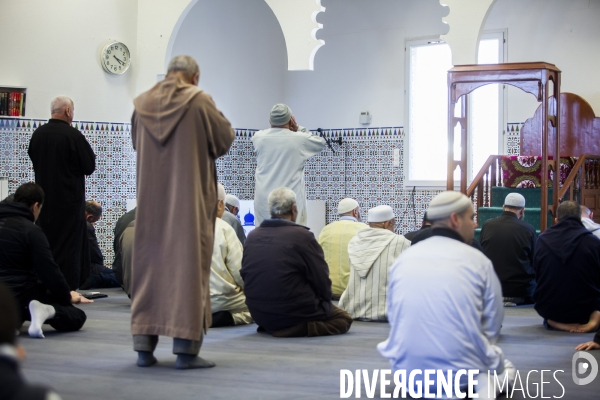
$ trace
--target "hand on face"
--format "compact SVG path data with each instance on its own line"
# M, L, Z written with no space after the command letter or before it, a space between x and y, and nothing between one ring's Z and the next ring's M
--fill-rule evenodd
M296 132L298 131L298 125L296 121L294 116L292 114L292 116L289 123L290 127L290 130Z

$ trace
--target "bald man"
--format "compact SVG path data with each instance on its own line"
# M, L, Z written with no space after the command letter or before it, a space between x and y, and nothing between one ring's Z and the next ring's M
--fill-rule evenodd
M35 182L41 186L46 195L44 207L37 222L47 237L55 260L64 276L70 289L75 290L88 278L90 267L90 260L87 248L85 209L85 176L91 175L95 169L95 155L90 145L82 133L71 126L74 114L74 103L69 97L59 96L51 101L51 120L36 129L31 138L28 151L35 173Z

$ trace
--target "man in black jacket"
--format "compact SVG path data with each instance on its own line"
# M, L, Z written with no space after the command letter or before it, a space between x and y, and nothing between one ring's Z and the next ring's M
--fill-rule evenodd
M42 230L34 224L40 213L44 200L44 192L38 184L26 183L16 190L13 202L0 202L0 280L11 289L18 303L21 314L21 321L30 320L29 336L43 338L42 325L46 322L59 331L77 331L85 324L86 316L84 312L76 308L72 304L93 302L84 298L76 292L71 291L57 264L54 262L48 241Z
M539 236L534 254L533 266L536 274L537 286L534 294L535 308L539 315L543 317L545 326L549 329L555 329L573 332L594 332L600 325L600 248L597 238L584 227L580 219L580 207L576 202L566 201L559 206L557 212L557 223Z
M484 254L492 261L496 273L501 283L504 301L514 303L518 305L534 303L532 299L535 288L535 274L533 268L533 258L536 236L535 228L523 220L525 212L525 199L520 193L509 193L505 198L502 215L484 222L481 232L480 239Z
M263 221L260 226L250 233L245 243L241 274L243 279L247 305L253 318L259 326L259 331L265 331L277 337L299 337L332 335L346 333L350 328L352 320L349 314L331 303L331 284L328 267L321 247L311 232L305 227L295 223L297 215L296 196L292 190L282 187L269 193L268 202L271 218Z
M98 202L91 200L86 201L85 212L87 231L87 236L89 243L89 251L90 255L91 269L89 277L85 283L81 285L81 289L84 290L95 288L107 288L120 287L114 271L104 265L104 258L97 239L95 227L95 223L102 217L102 207Z

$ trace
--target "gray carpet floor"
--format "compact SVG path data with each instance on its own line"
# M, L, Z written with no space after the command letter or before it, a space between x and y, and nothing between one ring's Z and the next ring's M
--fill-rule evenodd
M205 339L200 355L218 364L214 369L179 371L173 368L175 357L171 352L172 339L161 337L156 353L159 364L150 368L140 368L135 365L136 355L133 351L130 333L130 302L120 289L101 290L110 297L80 307L89 315L82 331L71 333L55 333L50 326L45 326L46 339L31 339L26 332L26 325L21 329L20 344L25 347L29 357L23 364L23 372L29 381L49 385L66 399L88 400L93 399L340 399L340 369L387 369L390 365L378 353L375 346L388 336L388 324L355 322L348 334L332 337L288 339L278 339L256 332L256 325L211 329ZM600 376L587 386L576 386L571 376L574 347L579 343L593 339L593 334L574 334L544 330L541 319L531 307L506 308L500 344L507 358L518 368L523 386L529 388L529 395L516 390L512 399L534 398L542 380L540 370L552 370L544 373L543 397L570 399L600 399ZM594 358L600 361L600 351L592 351ZM551 374L557 370L565 371L556 373L560 386ZM439 335L452 335L450 331ZM380 398L378 388L375 398ZM366 398L363 387L362 398Z

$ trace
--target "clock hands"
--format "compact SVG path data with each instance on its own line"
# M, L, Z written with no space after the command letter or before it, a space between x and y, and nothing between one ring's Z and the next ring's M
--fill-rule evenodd
M125 63L114 55L113 56L121 65L125 65Z

